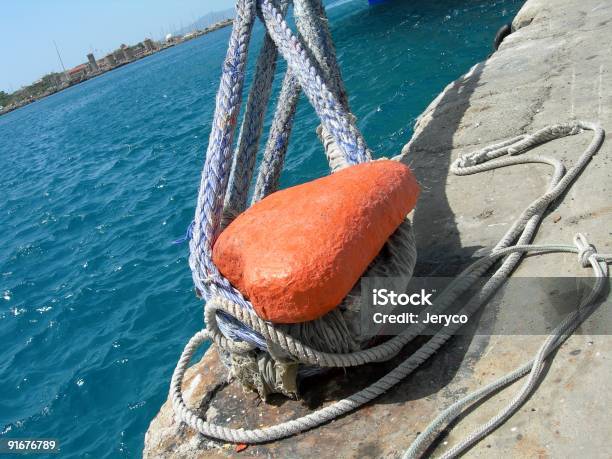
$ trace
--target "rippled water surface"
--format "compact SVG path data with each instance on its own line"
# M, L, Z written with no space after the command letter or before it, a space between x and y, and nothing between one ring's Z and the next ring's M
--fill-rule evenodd
M230 29L223 29L117 70L16 111L0 118L0 232L0 334L2 346L0 365L0 435L11 437L56 437L61 441L62 457L81 458L139 457L146 427L166 398L171 371L186 340L202 325L201 303L194 297L187 260L187 247L170 243L183 233L191 220L221 66ZM496 30L514 16L522 1L395 1L370 9L365 0L330 3L329 16L352 106L369 145L379 156L396 154L410 137L415 118L447 83L487 56ZM314 132L317 123L312 109L302 99L282 182L285 187L327 173L323 154ZM263 32L257 28L254 48L259 46Z

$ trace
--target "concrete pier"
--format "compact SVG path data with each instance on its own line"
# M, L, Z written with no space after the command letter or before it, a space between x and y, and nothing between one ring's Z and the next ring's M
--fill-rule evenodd
M577 119L599 122L612 137L612 2L597 0L528 0L513 22L514 33L505 38L497 52L446 87L419 118L413 139L406 145L407 157L424 189L414 217L419 254L417 270L420 275L454 275L482 248L493 246L522 210L546 190L551 170L543 166L517 166L460 178L449 174L450 163L460 155L523 133L530 133L550 124ZM543 336L472 336L455 337L412 375L389 392L362 409L316 429L283 440L242 450L204 437L175 422L169 401L152 422L145 439L144 458L271 457L312 457L325 458L398 457L435 416L455 400L510 371L531 358L543 340ZM570 457L609 458L612 393L608 386L612 368L612 337L601 334L580 333L568 339L556 354L539 389L510 420L469 451L465 457L555 458ZM257 428L297 417L351 394L384 374L415 348L410 348L392 362L335 372L319 381L307 380L302 402L274 398L272 405L261 403L254 393L246 393L235 383L229 383L215 352L209 352L188 371L184 386L187 403L201 411L209 421L237 428ZM535 242L571 244L575 232L582 231L601 252L612 252L612 141L608 139L586 170L544 220ZM504 407L520 386L520 381L467 414L431 452L436 457ZM514 276L539 277L583 276L592 274L579 265L575 254L526 257ZM537 154L561 158L570 165L589 143L591 135L586 133L554 141L537 148ZM548 304L524 304L525 320L541 315Z

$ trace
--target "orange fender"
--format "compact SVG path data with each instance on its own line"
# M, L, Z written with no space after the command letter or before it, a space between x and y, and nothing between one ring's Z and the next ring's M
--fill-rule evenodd
M236 218L220 235L213 248L213 260L220 271L253 305L260 318L276 323L294 323L312 320L320 317L336 307L349 292L392 234L415 206L419 193L419 187L410 169L399 161L381 160L349 167L326 177L276 192L257 203Z

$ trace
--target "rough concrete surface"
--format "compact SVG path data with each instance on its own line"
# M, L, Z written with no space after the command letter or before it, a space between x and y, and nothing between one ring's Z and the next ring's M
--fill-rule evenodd
M515 32L505 39L496 54L447 87L422 115L408 147L408 158L423 188L414 217L419 253L418 274L454 275L480 248L493 246L522 210L546 189L551 170L543 166L517 166L465 177L450 176L449 164L460 155L494 142L558 122L576 119L599 121L612 136L612 81L610 77L612 32L612 2L601 0L528 0L514 21ZM266 457L397 457L440 411L461 396L493 380L529 359L544 339L540 336L470 336L456 337L412 375L387 394L359 410L320 428L280 441L236 451L236 446L213 442L176 423L167 402L152 423L145 439L145 458ZM465 457L556 458L574 457L609 458L612 393L608 385L612 369L612 337L582 333L572 337L561 347L536 393L509 421L469 451ZM189 404L202 407L209 420L234 427L260 427L299 416L349 394L385 373L398 361L335 372L319 381L307 380L303 386L304 400L299 402L278 398L270 406L259 402L254 394L244 393L235 383L225 384L224 374L215 352L210 352L188 372L184 386ZM535 240L542 243L570 243L576 231L584 232L601 252L612 252L612 141L607 140L587 169L545 219ZM432 451L435 457L464 436L506 404L519 387L517 383L468 413ZM572 255L546 255L526 258L514 276L583 276L589 274ZM583 151L590 139L589 132L539 146L537 153L561 158L569 163ZM540 305L524 304L524 314L537 315ZM405 349L400 358L413 350Z

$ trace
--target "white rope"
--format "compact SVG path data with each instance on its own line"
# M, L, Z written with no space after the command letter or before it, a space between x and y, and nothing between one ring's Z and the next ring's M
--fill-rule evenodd
M583 235L577 234L573 245L529 245L543 214L551 202L563 193L577 177L603 142L604 132L598 125L582 122L551 126L530 136L522 136L477 152L454 163L451 169L456 174L463 175L515 164L538 162L552 165L555 169L548 191L528 207L495 247L491 253L469 266L443 292L436 303L435 310L444 310L463 293L500 258L507 257L489 280L459 312L470 316L482 306L512 272L525 252L549 253L554 252L569 252L578 254L581 265L590 264L598 279L592 292L582 300L578 313L567 317L546 341L528 368L521 367L504 378L459 402L457 406L451 407L441 421L436 420L407 452L408 457L417 457L434 438L439 426L456 416L457 409L524 375L531 368L530 377L523 389L508 408L448 453L452 457L481 439L511 415L531 392L542 370L542 364L551 351L563 342L584 319L587 306L604 288L603 278L607 276L607 263L612 261L612 255L598 255ZM186 406L183 399L181 385L189 361L199 345L209 338L238 352L235 343L222 343L212 320L208 330L199 331L185 347L172 377L170 396L177 417L204 435L231 442L256 443L271 441L313 428L351 411L381 395L403 379L440 348L462 325L457 323L437 334L389 373L368 387L351 396L303 417L266 428L250 430L228 428L207 422ZM296 358L299 362L327 366L345 367L389 359L398 353L403 346L419 333L420 328L395 337L380 345L372 348L344 354L327 353L312 349L259 318L255 314L224 298L214 297L206 304L212 316L219 309L232 315ZM514 155L534 146L556 138L576 134L584 129L594 131L594 137L587 149L567 172L559 161L539 156L520 158L504 158L488 164L483 163L507 154Z
M507 405L488 421L472 432L463 440L442 455L441 458L448 459L457 457L497 428L513 415L535 390L545 367L546 360L554 350L560 346L590 314L596 306L595 300L600 296L605 286L604 280L608 275L607 263L612 262L612 254L606 255L599 255L582 234L578 233L575 238L575 242L580 263L592 267L596 277L595 284L592 289L581 301L577 309L566 317L553 331L546 339L537 352L535 357L514 370L493 382L457 401L447 408L419 434L417 438L403 456L404 459L411 459L421 457L434 441L444 430L449 424L459 417L464 409L486 398L491 394L509 385L529 373L529 377L519 391Z
M519 240L532 239L544 212L555 199L564 193L585 167L604 141L604 131L600 126L594 123L578 121L573 123L559 124L544 128L531 135L524 135L490 146L458 159L451 167L451 171L457 175L467 175L512 165L534 163L548 164L555 169L548 191L529 206L496 247L513 240L524 221L526 226ZM584 267L591 266L595 273L597 279L592 291L582 300L577 310L565 318L546 339L533 359L501 378L470 394L456 402L445 410L421 432L404 455L404 459L421 457L445 427L459 416L464 408L473 404L529 373L528 379L510 403L495 416L470 434L462 441L443 454L442 458L446 459L456 457L482 439L506 421L523 403L533 391L542 373L547 357L565 341L590 313L593 300L604 290L604 278L608 277L607 263L612 262L612 255L597 255L594 247L587 242L585 237L579 233L574 240L580 264ZM563 163L557 160L541 156L499 158L505 155L517 155L535 146L560 137L578 134L582 129L594 131L595 135L587 149L566 173ZM555 246L559 251L563 251L563 246Z

